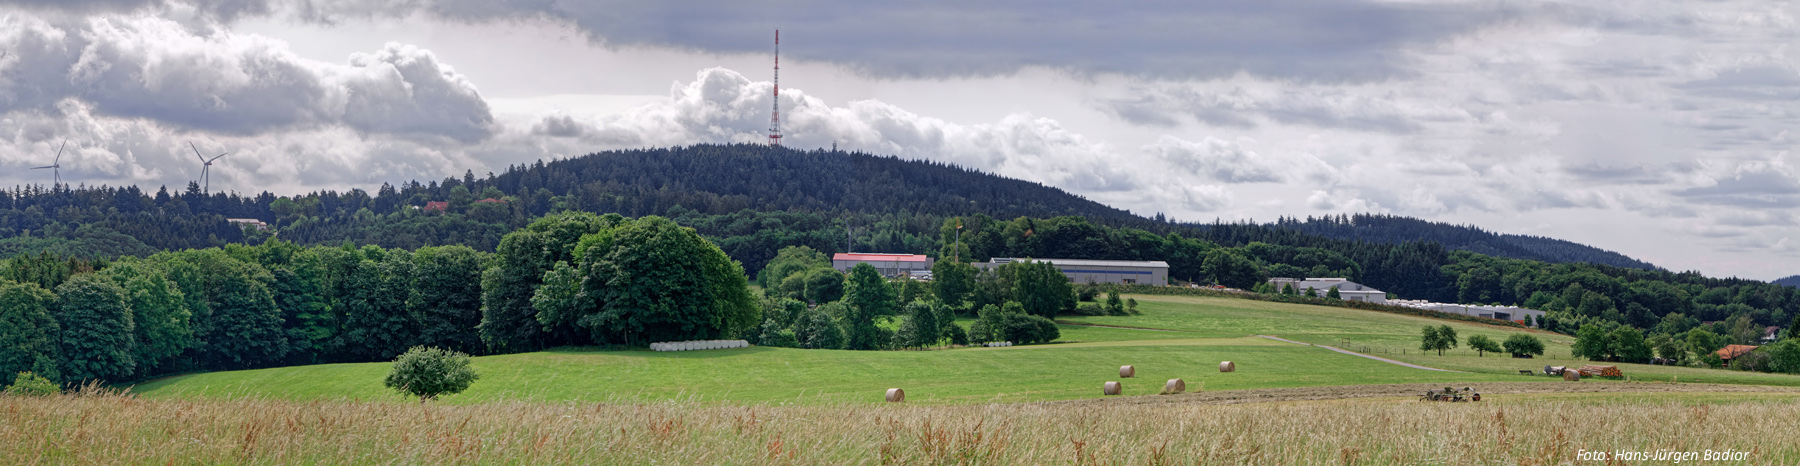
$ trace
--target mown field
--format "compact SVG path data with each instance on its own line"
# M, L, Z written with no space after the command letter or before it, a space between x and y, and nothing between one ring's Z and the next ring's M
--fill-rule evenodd
M1462 371L1509 375L1528 380L1516 372L1521 369L1541 370L1544 365L1581 365L1594 363L1570 357L1573 337L1538 331L1368 311L1224 298L1173 296L1135 296L1144 315L1125 317L1063 317L1058 320L1081 323L1181 330L1196 335L1218 336L1252 334L1275 335L1292 340L1337 347L1424 366ZM1474 335L1485 335L1497 342L1514 333L1530 333L1545 341L1546 355L1530 359L1516 359L1504 354L1479 354L1464 344L1440 356L1418 350L1421 327L1447 324L1455 328L1462 343ZM1800 376L1638 364L1606 363L1616 365L1634 380L1765 385L1800 386Z
M1314 348L1252 337L1227 338L1118 341L930 351L856 352L755 347L742 349L682 352L567 350L475 358L474 366L482 378L466 392L443 399L446 403L463 404L506 400L640 402L671 400L705 402L821 404L843 402L879 402L887 387L905 388L909 402L927 404L1043 401L1099 397L1104 381L1117 381L1119 365L1130 364L1138 367L1137 379L1123 379L1126 394L1155 394L1168 378L1183 378L1193 389L1220 390L1335 385L1438 382L1460 384L1510 379L1493 374L1453 374L1417 370ZM133 391L151 398L255 396L295 400L333 399L404 400L379 384L388 369L387 363L321 365L187 375L139 385ZM1216 365L1226 359L1238 364L1238 372L1219 373Z
M1156 328L1160 330L1064 325L1061 343L1030 346L875 352L808 350L761 347L691 352L599 351L569 348L545 352L479 357L473 361L482 378L467 391L441 400L448 405L504 401L661 402L797 404L878 403L887 388L904 388L913 404L982 404L1098 398L1103 382L1121 380L1128 395L1154 394L1168 378L1183 378L1192 391L1409 383L1438 383L1460 386L1492 382L1547 379L1519 375L1516 370L1568 364L1568 337L1534 331L1560 359L1523 359L1459 350L1445 356L1421 355L1415 347L1419 327L1448 321L1370 311L1222 298L1137 295L1142 315L1125 317L1068 317L1063 320L1081 324ZM319 365L184 375L139 384L130 389L148 399L255 397L288 400L406 400L380 385L388 363ZM1635 380L1800 386L1797 376L1625 364L1622 368ZM1277 335L1291 340L1363 350L1395 360L1467 373L1419 370L1252 335ZM1461 338L1483 333L1498 340L1521 330L1456 322ZM1136 365L1139 378L1119 379L1119 365ZM1218 373L1216 365L1225 359L1237 363L1237 373ZM1592 379L1581 383L1613 383Z

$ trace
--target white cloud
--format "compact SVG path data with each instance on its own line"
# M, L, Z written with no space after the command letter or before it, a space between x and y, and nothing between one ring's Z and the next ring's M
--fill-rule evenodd
M474 85L437 60L431 52L402 44L389 44L375 53L354 55L346 65L303 60L290 52L285 43L266 37L234 34L221 29L198 32L174 21L151 16L100 16L58 25L28 15L0 16L0 28L14 33L0 33L0 47L16 53L0 64L0 112L55 112L66 98L86 102L97 116L150 119L175 128L243 136L286 130L314 130L343 125L359 132L448 139L468 143L490 136L492 116Z

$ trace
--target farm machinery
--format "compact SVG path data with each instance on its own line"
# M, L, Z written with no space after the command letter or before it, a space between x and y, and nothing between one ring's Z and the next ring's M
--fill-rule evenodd
M1475 392L1469 387L1465 387L1459 390L1451 387L1446 387L1441 390L1435 389L1428 390L1420 396L1420 401L1435 401L1456 402L1481 401L1481 395Z

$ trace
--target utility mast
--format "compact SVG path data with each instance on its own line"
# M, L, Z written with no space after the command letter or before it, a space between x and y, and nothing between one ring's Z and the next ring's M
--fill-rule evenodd
M779 30L776 30L775 35L774 89L773 94L774 100L769 137L769 146L780 147L782 135L780 123L779 100Z

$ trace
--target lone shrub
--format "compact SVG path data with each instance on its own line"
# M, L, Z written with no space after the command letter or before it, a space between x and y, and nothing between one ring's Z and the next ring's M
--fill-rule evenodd
M385 386L409 395L419 396L421 403L440 395L458 393L469 387L479 377L471 367L468 354L432 347L416 346L398 357L384 382Z
M59 394L61 391L57 384L45 378L30 372L22 372L17 375L14 383L4 390L3 394L14 396L46 396Z
M1533 336L1525 334L1514 334L1502 343L1505 351L1511 353L1514 358L1529 358L1533 355L1543 355L1545 350L1543 342L1537 338Z

